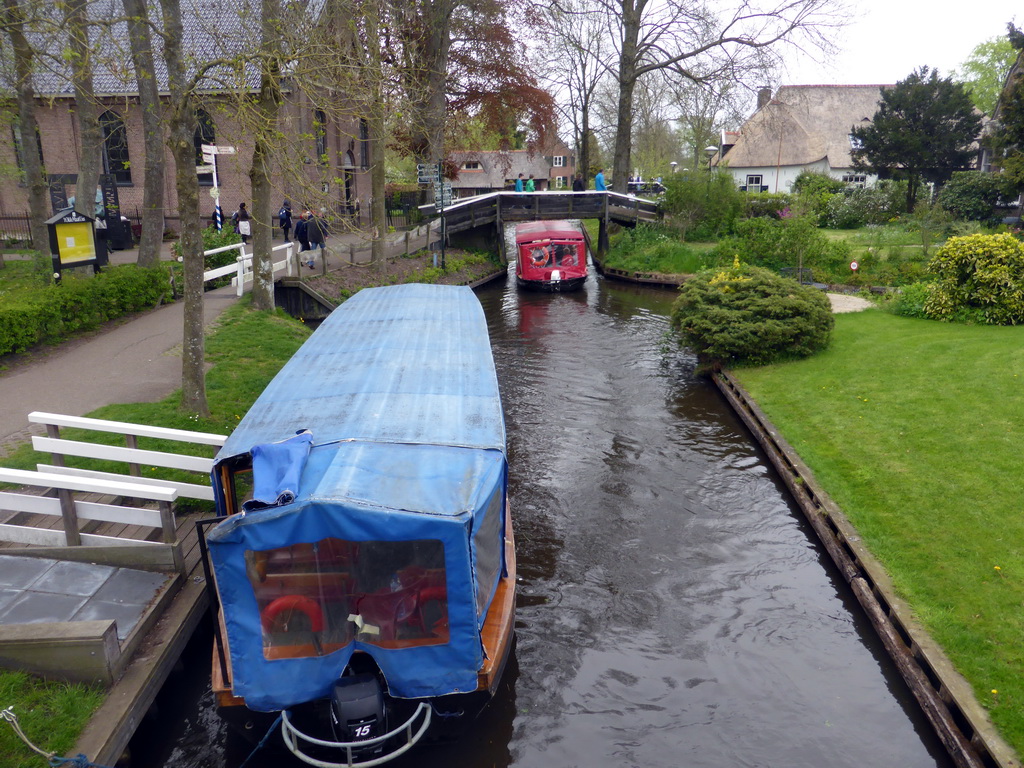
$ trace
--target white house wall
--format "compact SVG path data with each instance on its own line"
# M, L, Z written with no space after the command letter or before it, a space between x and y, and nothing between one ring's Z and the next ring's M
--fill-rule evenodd
M732 174L737 185L741 187L748 186L748 177L760 175L762 179L761 186L766 187L768 192L792 192L793 185L799 175L805 171L826 174L838 180L842 180L845 174L858 173L849 168L832 169L829 165L826 158L816 163L798 166L733 168L723 168ZM865 174L866 178L865 186L872 187L877 182L878 176L871 174Z

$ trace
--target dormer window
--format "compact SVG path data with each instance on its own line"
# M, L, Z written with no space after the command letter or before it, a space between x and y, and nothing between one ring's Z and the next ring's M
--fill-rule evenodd
M848 136L850 144L852 150L863 150L863 142L854 135L850 133Z
M477 161L467 161L462 164L462 170L482 170L481 162Z

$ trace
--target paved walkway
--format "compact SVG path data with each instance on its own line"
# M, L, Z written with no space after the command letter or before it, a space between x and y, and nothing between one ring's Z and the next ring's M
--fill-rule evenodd
M80 416L102 406L115 403L150 402L166 397L180 388L182 363L180 351L183 334L183 302L178 301L124 320L113 321L97 331L53 347L48 347L1 361L9 367L0 371L0 455L44 430L30 425L26 416L33 411L45 411ZM236 300L234 287L228 286L205 293L204 320L209 325ZM137 249L110 252L112 264L136 263ZM170 244L165 242L162 255L166 261L172 258ZM335 247L346 242L342 235L334 240Z

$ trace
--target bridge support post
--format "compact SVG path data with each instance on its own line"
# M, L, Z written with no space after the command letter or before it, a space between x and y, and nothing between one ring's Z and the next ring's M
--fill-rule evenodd
M602 259L607 256L610 248L607 217L602 217L599 221L599 228L597 248L599 255Z

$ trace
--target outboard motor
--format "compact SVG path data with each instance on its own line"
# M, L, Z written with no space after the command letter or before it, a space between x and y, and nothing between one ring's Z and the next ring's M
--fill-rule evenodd
M378 677L370 673L362 673L339 678L331 690L330 706L331 723L335 738L338 742L353 742L370 739L387 733L387 727L383 692Z

